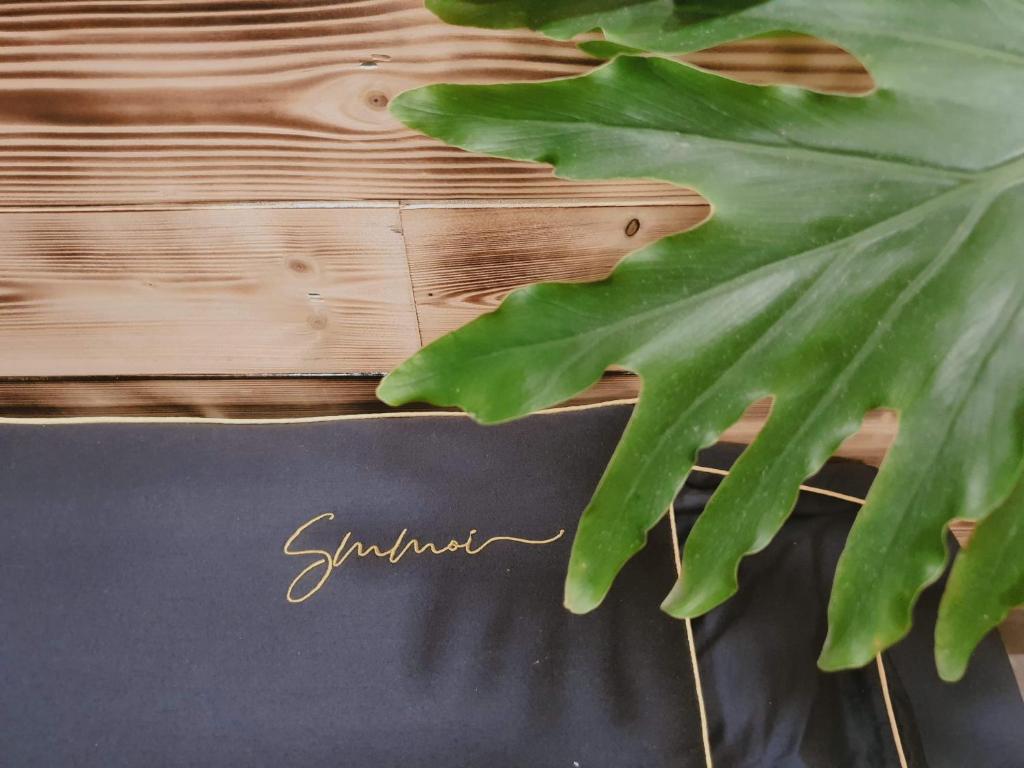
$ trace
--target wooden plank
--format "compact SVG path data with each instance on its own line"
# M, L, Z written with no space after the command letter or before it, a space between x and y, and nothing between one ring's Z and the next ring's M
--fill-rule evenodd
M693 193L654 182L561 182L544 167L479 157L450 148L405 129L386 110L389 99L407 88L434 82L487 82L544 79L583 72L599 63L569 43L550 41L529 32L472 30L443 24L424 9L420 0L361 0L354 2L251 0L140 2L37 1L0 4L0 206L130 205L238 201L580 197L682 200ZM813 40L798 39L745 41L691 57L698 64L755 82L784 81L843 91L861 91L871 83L861 66L841 50Z
M0 214L0 371L0 376L247 373L387 370L416 349L419 342L397 207L361 209L257 209L123 212L45 212Z
M586 207L557 210L540 207L505 209L458 208L441 209L403 208L402 218L422 340L425 344L496 307L509 291L524 284L542 281L583 281L603 278L626 253L675 232L692 227L708 215L707 205Z
M493 306L505 290L540 279L588 279L602 275L630 249L691 225L707 214L705 205L460 208L400 208L395 203L372 207L42 211L0 214L0 336L0 376L44 376L305 373L378 373L388 370L419 347L417 312L427 341ZM413 308L405 246L409 249L419 308Z

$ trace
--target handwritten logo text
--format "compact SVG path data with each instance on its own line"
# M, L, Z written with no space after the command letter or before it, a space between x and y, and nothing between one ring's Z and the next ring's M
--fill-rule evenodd
M352 556L364 558L370 555L387 560L392 565L397 564L410 552L416 555L428 554L439 555L462 552L467 555L477 555L489 546L498 542L509 542L528 545L545 545L559 540L565 533L564 528L550 538L538 540L507 536L493 536L477 544L473 542L477 529L471 529L463 541L453 539L441 546L429 541L420 542L417 538L407 538L408 529L402 529L391 546L385 549L376 544L367 544L354 539L351 531L345 532L334 552L320 549L295 549L296 540L308 529L321 521L335 519L335 514L328 512L316 516L299 526L285 542L283 551L286 556L308 557L313 558L291 582L286 594L289 603L300 603L306 601L320 590L336 570L344 565Z

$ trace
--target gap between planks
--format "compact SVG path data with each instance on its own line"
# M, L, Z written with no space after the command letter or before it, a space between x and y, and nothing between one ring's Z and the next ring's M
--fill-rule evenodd
M626 199L574 198L510 198L506 199L396 200L307 200L285 201L243 201L223 203L155 203L123 204L0 206L0 213L141 212L145 211L283 209L397 209L401 210L434 209L528 209L652 207L674 207L685 206L708 207L707 201L693 190L691 199L630 198Z

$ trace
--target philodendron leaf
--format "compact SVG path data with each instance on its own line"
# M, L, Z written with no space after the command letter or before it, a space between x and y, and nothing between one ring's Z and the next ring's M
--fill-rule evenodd
M642 376L643 396L578 529L566 586L566 605L575 612L593 609L680 489L699 449L710 444L758 397L774 396L771 419L714 496L686 543L682 576L663 606L676 617L702 614L735 593L740 559L766 545L793 508L800 482L817 470L871 408L886 406L900 411L900 432L850 535L834 584L823 668L861 665L906 633L917 594L945 568L945 527L954 518L981 519L1010 493L1024 455L1024 11L1019 3L885 0L728 2L712 4L586 0L463 2L435 0L432 8L450 20L501 27L527 24L560 37L599 27L615 44L663 52L683 52L741 37L778 31L818 34L858 54L879 86L866 97L830 96L790 87L750 87L668 59L624 55L582 77L535 84L430 87L400 95L392 109L408 125L471 151L552 164L559 176L577 179L650 177L699 189L713 203L713 218L693 231L669 237L629 256L609 278L592 284L539 284L513 293L499 309L428 346L384 379L378 394L391 404L420 400L462 407L483 422L504 421L559 402L591 385L612 364ZM959 654L977 640L962 621L948 620ZM1006 589L985 594L997 611L1020 596Z
M940 673L946 680L957 680L964 674L970 654L984 635L1006 618L1010 606L1024 604L1024 480L1023 476L1008 499L987 516L978 526L969 543L957 556L941 603L936 631L936 656Z

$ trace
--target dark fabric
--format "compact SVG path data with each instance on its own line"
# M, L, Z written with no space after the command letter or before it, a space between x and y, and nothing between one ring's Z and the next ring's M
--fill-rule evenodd
M727 766L857 766L898 765L875 665L841 674L821 674L814 665L826 633L826 609L835 566L859 506L805 492L790 519L769 547L741 564L739 593L729 602L695 622L704 687L708 697L714 756ZM981 644L964 679L954 686L940 681L935 670L932 649L935 618L943 584L926 589L917 608L912 635L883 655L906 758L911 766L935 768L1007 768L1024 764L1024 706L1000 641L994 633ZM864 498L875 470L855 462L834 460L807 483ZM676 504L683 539L722 477L694 472ZM740 446L720 446L702 454L702 464L726 468L740 455ZM951 552L957 546L950 536Z
M683 626L657 610L675 575L667 525L656 528L645 551L627 566L604 606L586 617L571 616L561 608L562 579L574 526L628 418L628 408L604 409L531 418L498 428L481 428L462 418L418 418L252 426L199 424L0 425L0 764L15 766L616 766L704 766L699 720ZM744 564L738 598L695 623L717 766L896 766L896 759L875 668L829 676L815 670L831 574L854 512L851 505L806 495L776 543ZM987 639L963 684L938 684L931 661L928 594L917 631L887 657L905 745L914 766L1020 766L1024 708L998 640ZM475 548L494 535L544 540L566 529L561 539L543 546L496 540L478 552L408 553L396 564L377 556L351 557L307 601L288 603L288 585L317 555L286 556L283 544L302 524L326 512L335 514L308 527L290 549L335 551L344 534L387 551L402 529L421 542L465 542L471 529ZM679 522L684 536L716 480L697 474L679 499ZM858 464L829 465L821 483L862 494L872 474ZM708 451L702 461L726 467L736 452L728 447Z

